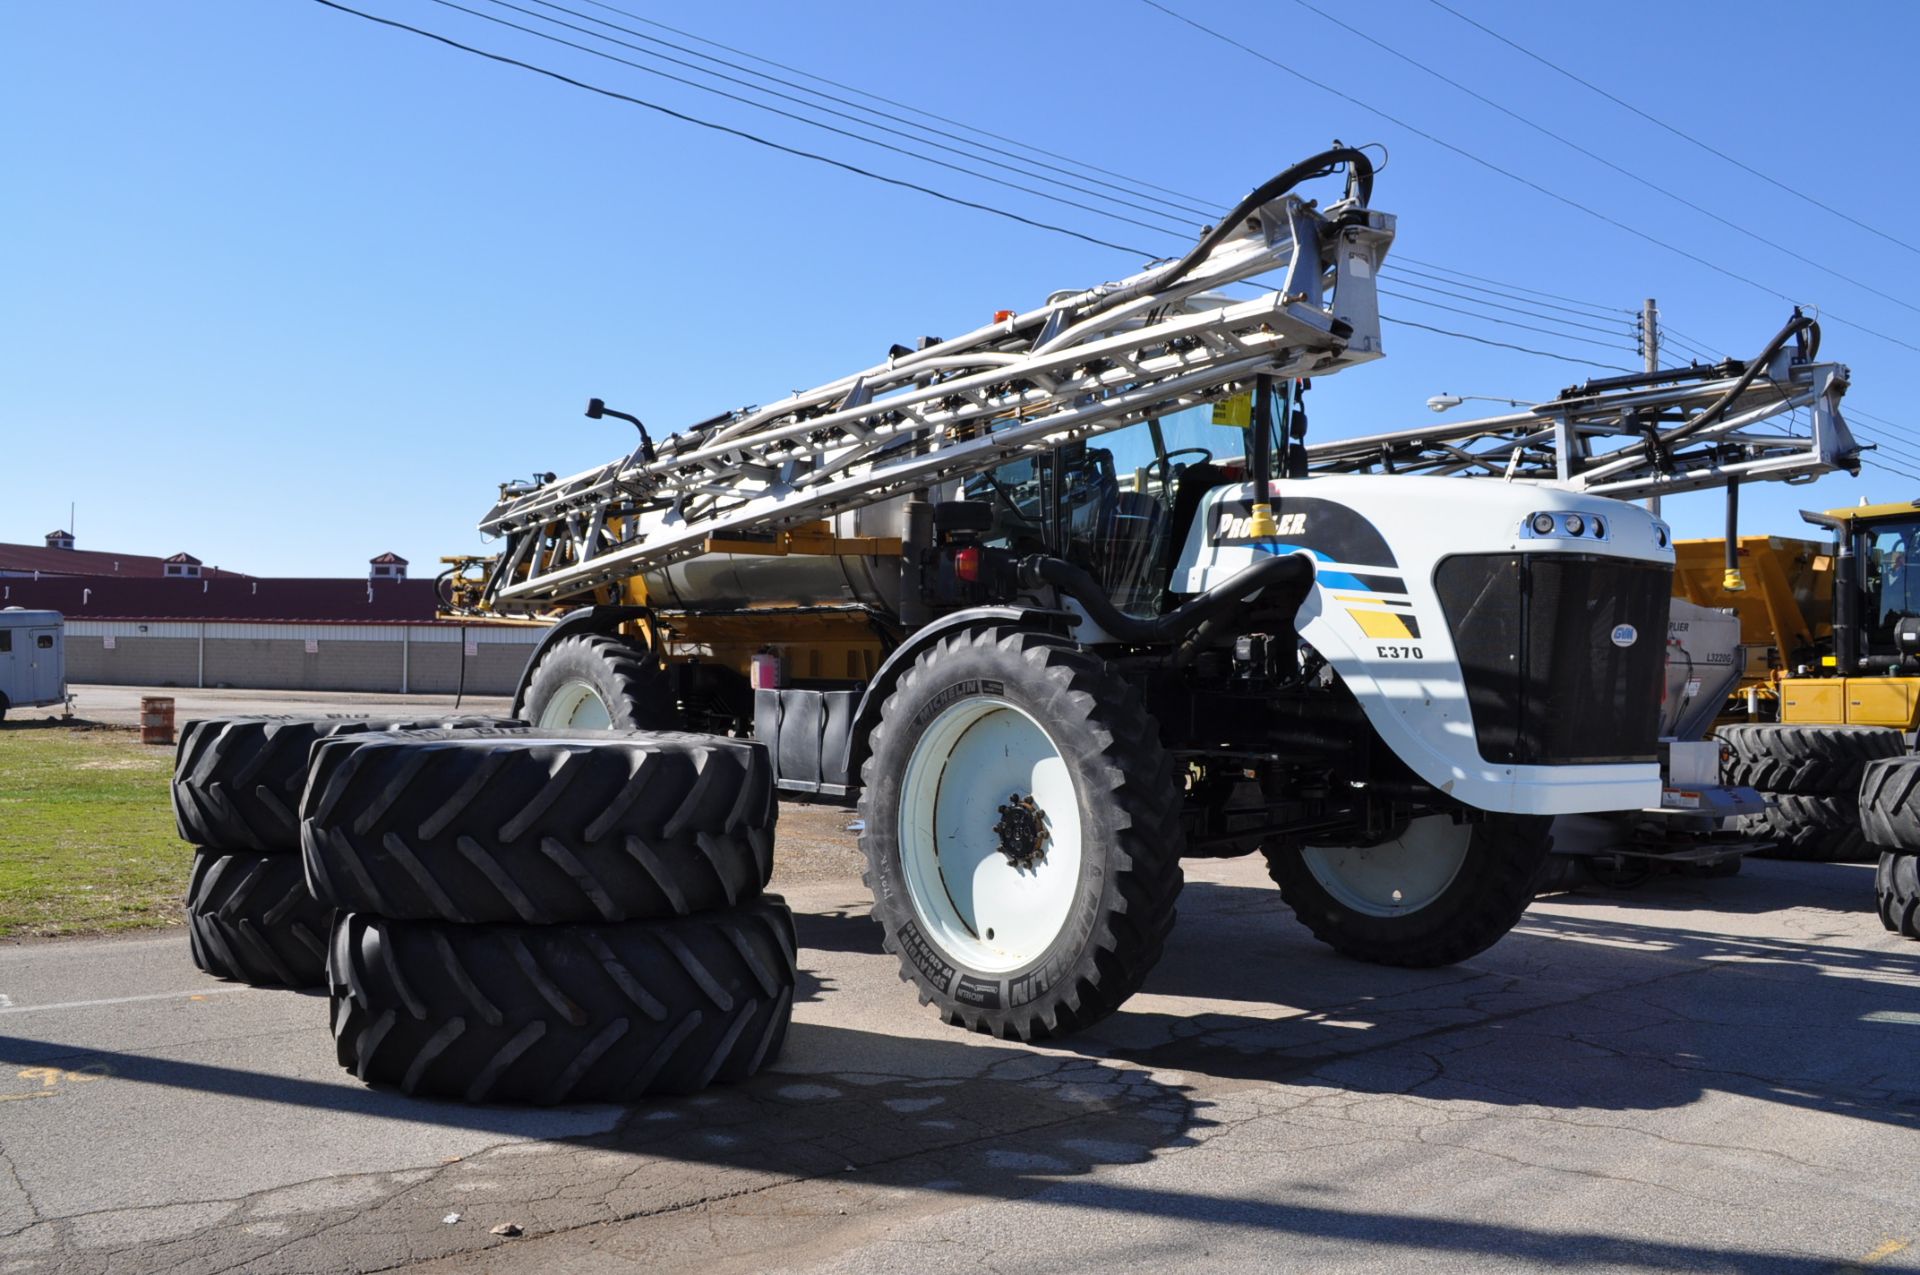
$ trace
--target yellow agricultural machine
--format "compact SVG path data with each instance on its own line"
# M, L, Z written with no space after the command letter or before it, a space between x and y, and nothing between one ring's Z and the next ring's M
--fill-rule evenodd
M1869 762L1905 755L1920 721L1920 584L1913 555L1920 532L1920 501L1875 504L1802 515L1830 533L1826 541L1768 536L1740 537L1730 559L1725 539L1676 543L1675 597L1709 608L1731 609L1740 617L1744 668L1719 733L1730 752L1727 780L1751 785L1773 797L1768 813L1751 817L1746 832L1773 840L1792 857L1859 860L1875 854L1860 831L1859 783Z

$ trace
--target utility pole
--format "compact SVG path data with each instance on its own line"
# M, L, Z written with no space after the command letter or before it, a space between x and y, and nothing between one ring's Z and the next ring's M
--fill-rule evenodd
M1645 369L1649 374L1659 372L1659 341L1656 299L1646 298L1643 303L1640 324L1640 337ZM1658 517L1661 512L1661 499L1657 494L1647 499L1646 508Z

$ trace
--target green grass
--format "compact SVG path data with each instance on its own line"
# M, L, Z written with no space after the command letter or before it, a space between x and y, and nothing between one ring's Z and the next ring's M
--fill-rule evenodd
M22 724L0 728L0 938L70 934L180 924L192 850L178 839L171 812L168 786L174 750L140 744L135 730L80 729Z

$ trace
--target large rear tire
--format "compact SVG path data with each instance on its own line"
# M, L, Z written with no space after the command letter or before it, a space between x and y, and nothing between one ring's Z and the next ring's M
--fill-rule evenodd
M646 648L610 635L588 633L558 640L542 654L530 677L522 705L522 715L536 726L581 729L671 729L676 723L675 708L660 667Z
M1880 856L1876 873L1876 897L1878 914L1885 928L1909 938L1920 939L1920 854L1909 852L1885 851Z
M1765 723L1724 726L1716 734L1732 753L1723 767L1724 783L1751 786L1763 792L1815 796L1853 795L1858 789L1864 768L1873 761L1900 756L1904 751L1904 737L1895 729L1861 726L1812 726Z
M343 914L334 930L328 969L337 1057L365 1082L474 1102L630 1101L652 1093L691 1093L717 1081L743 1081L776 1056L787 1031L796 976L792 915L778 896L765 895L743 908L663 921L611 925L473 926Z
M1288 906L1317 938L1348 957L1373 963L1420 968L1454 964L1489 948L1513 928L1532 899L1552 844L1551 819L1499 814L1468 823L1442 812L1413 819L1401 836L1374 847L1319 847L1277 842L1265 848L1270 873Z
M1828 797L1770 793L1767 809L1757 814L1738 817L1735 830L1753 839L1770 842L1772 847L1752 852L1759 857L1816 862L1871 862L1876 854L1862 830L1860 809L1853 795Z
M742 904L761 891L771 874L776 806L770 760L761 745L713 736L563 732L564 739L526 731L474 739L455 732L328 740L315 749L302 820L303 857L315 896L343 911L465 923L615 922L676 916Z
M318 987L324 984L327 937L332 910L310 897L297 856L196 848L188 887L187 908L192 959L197 967L214 976L259 986Z
M1077 1030L1110 1013L1137 990L1160 956L1183 881L1178 799L1172 765L1136 692L1089 653L1058 637L997 625L950 635L919 656L885 702L863 775L861 844L885 946L900 959L901 973L948 1022L1008 1039L1027 1040Z
M180 732L171 794L180 839L229 851L292 854L300 848L298 811L312 746L319 740L338 736L419 727L490 727L508 724L482 716L430 719L264 716L244 716L190 721Z
M1906 852L1920 851L1920 757L1909 756L1872 763L1865 768L1858 792L1859 815L1863 835L1878 848Z

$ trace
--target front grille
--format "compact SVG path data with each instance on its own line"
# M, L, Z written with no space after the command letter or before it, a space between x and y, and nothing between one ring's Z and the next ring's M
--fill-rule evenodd
M1609 557L1544 553L1517 555L1460 555L1442 561L1434 579L1462 668L1479 751L1488 762L1523 764L1582 764L1655 761L1672 570L1664 565ZM1624 648L1613 639L1622 625L1631 626L1636 638Z

